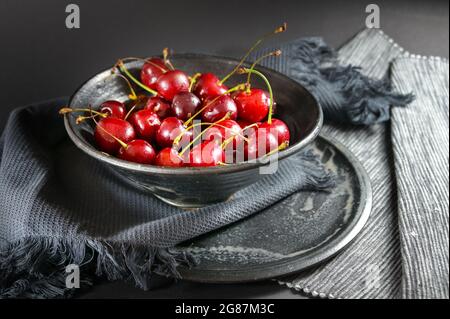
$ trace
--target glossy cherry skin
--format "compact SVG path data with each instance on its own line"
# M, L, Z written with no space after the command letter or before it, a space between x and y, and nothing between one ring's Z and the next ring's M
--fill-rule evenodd
M195 94L203 100L225 94L228 89L225 85L221 84L217 76L212 73L203 73L198 79L195 85L194 90Z
M99 112L103 113L107 113L109 117L114 117L120 119L124 119L126 115L126 108L124 104L124 103L117 101L113 100L109 100L104 102L99 106Z
M166 117L173 116L173 114L170 103L159 97L150 97L147 101L144 107L144 109L148 109L154 112L158 115L161 120L165 119Z
M156 83L158 78L163 74L168 71L168 69L163 60L159 58L151 58L149 61L145 62L141 70L141 80L143 84L152 89L156 89Z
M241 127L243 129L248 126L252 124L251 122L240 119L238 119L237 122Z
M172 101L173 97L177 94L181 92L189 92L190 81L187 75L183 72L179 70L173 70L167 72L159 77L156 83L156 89L161 96L168 101Z
M241 127L243 135L248 137L249 136L254 132L261 123L261 122L252 123L247 121L238 119L237 122Z
M144 140L140 139L136 139L128 143L126 148L122 147L120 148L117 156L121 159L132 162L143 164L151 164L154 162L156 155L155 151L151 144Z
M161 122L157 114L152 111L147 109L143 109L134 113L130 117L129 121L133 126L138 136L149 141L155 140L156 134L160 128Z
M242 91L235 95L234 97L239 115L239 118L253 123L263 120L267 115L269 110L270 104L270 98L269 94L265 91L260 89L256 89L252 88L250 92Z
M199 144L198 144L192 148L188 155L188 160L185 164L192 167L199 167L216 166L221 162L225 162L225 153L221 147L216 142L212 141L205 141Z
M119 142L112 137L113 136L125 143L128 143L135 139L136 135L133 126L128 122L124 120L111 117L103 119L98 122L94 132L94 138L99 149L104 152L108 153L112 155L117 153L121 146Z
M183 159L176 150L170 147L166 147L168 148L163 148L157 155L155 161L155 165L161 166L172 167L182 167L183 165Z
M236 104L230 96L224 95L221 96L217 97L210 100L210 99L205 100L204 105L207 106L202 113L202 119L203 121L212 123L222 119L228 112L230 115L229 119L236 120L238 113Z
M184 127L183 122L179 119L175 117L168 117L161 122L161 125L156 135L156 140L158 144L161 148L172 147L174 140L182 133L184 133L182 141L186 141L191 140L192 136L192 132L190 129L189 131Z
M238 143L243 142L241 137L242 131L241 127L236 121L232 120L225 120L218 123L218 125L212 127L206 130L202 138L207 141L215 140L216 142L220 144L225 141L225 140L234 136L233 140L227 145L232 145L234 149Z
M175 95L172 101L172 106L171 104L172 111L176 117L183 121L189 119L195 112L197 108L201 105L201 101L195 94L188 92L182 92Z
M269 122L264 122L259 125L259 128L263 128L269 130L274 130L273 132L277 137L278 141L278 145L283 144L281 143L285 142L289 143L290 139L290 132L288 126L281 120L272 118L271 120L271 124L267 123Z
M258 158L265 155L274 150L278 148L279 144L278 145L278 140L276 136L268 130L258 128L249 138L247 143L245 144L244 149L246 159L250 160Z

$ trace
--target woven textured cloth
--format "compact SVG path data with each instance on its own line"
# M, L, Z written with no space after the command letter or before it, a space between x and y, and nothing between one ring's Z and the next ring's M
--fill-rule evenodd
M236 221L252 214L301 189L320 189L332 186L332 179L319 164L313 153L303 153L280 163L277 174L271 175L235 194L230 201L195 210L184 210L170 206L147 194L128 186L97 161L77 149L67 138L58 109L65 104L66 100L55 100L13 111L2 138L2 160L0 168L0 232L2 239L0 253L0 295L4 297L56 297L66 293L65 278L65 265L70 264L81 265L83 284L87 284L93 274L106 276L110 280L131 279L140 287L146 289L152 272L164 275L176 275L176 266L180 263L190 263L189 255L169 248L179 243Z
M338 59L342 64L360 67L363 74L386 83L390 71L393 83L400 93L414 92L416 99L412 106L393 108L391 122L374 125L369 128L327 123L323 131L340 141L350 149L362 163L371 178L373 193L373 207L371 216L365 228L349 248L329 262L302 274L283 278L280 283L313 296L336 298L448 298L449 267L448 230L448 150L449 146L448 83L448 62L434 58L427 59L407 58L411 55L380 30L368 29L359 33L339 50ZM269 66L291 75L300 82L305 82L303 77L283 68L290 63L290 51L294 44L280 48L288 55L269 61ZM378 107L376 114L383 114L382 118L388 117L384 107ZM335 99L331 104L338 104L342 101Z

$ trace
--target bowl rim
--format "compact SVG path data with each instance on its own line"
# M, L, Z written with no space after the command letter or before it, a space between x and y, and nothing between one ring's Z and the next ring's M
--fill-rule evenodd
M269 165L272 160L277 157L281 160L290 156L296 153L314 140L319 134L323 124L323 113L321 105L313 95L301 84L287 76L275 70L260 66L257 68L265 72L272 73L294 84L303 88L307 95L314 100L317 107L318 116L311 132L298 142L289 146L285 149L265 158L259 158L255 160L228 165L205 167L169 167L135 163L119 159L98 150L77 136L69 120L70 114L64 114L64 122L65 128L70 138L77 147L89 155L103 162L122 169L134 171L136 173L153 173L171 175L216 174L220 174L243 171ZM239 63L238 59L214 55L195 53L178 53L171 56L175 58L206 58L219 60L227 62L234 62ZM72 108L72 103L75 96L81 89L84 85L103 72L111 70L108 68L96 73L90 77L79 86L70 97L69 104ZM131 61L124 64L133 65L141 61Z

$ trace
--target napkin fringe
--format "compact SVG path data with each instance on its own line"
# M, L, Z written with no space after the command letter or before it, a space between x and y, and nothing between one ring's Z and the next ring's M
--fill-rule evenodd
M331 48L320 38L307 38L293 44L288 54L292 65L289 71L289 75L308 88L319 101L326 101L327 106L324 110L325 117L329 120L341 122L349 122L359 125L368 125L387 121L390 117L390 106L405 106L414 100L413 94L401 94L393 91L389 78L376 79L368 77L361 73L361 68L350 65L345 66L338 63L336 52ZM337 92L339 99L335 96Z
M71 264L79 266L80 274L80 288L91 286L93 282L92 273L100 277L102 276L109 280L126 280L131 282L141 289L148 290L152 273L176 278L180 278L177 268L178 265L191 266L195 264L193 257L187 253L168 248L147 247L138 245L118 243L99 240L33 237L29 237L13 243L8 243L0 249L0 298L57 298L73 296L77 288L66 288L66 278L71 272L66 273L66 267Z
M326 169L316 153L312 150L308 150L301 153L299 157L300 157L298 162L302 161L303 165L302 169L305 171L305 186L304 190L310 189L311 190L328 192L336 186L336 175L331 171ZM308 163L308 165L304 165L306 163Z
M321 69L322 75L340 91L344 98L343 107L345 109L347 118L354 124L363 125L368 125L383 122L389 120L390 116L390 106L406 106L414 100L414 96L412 93L406 94L397 93L393 91L388 76L378 80L362 75L360 67L349 65L347 66L339 66Z

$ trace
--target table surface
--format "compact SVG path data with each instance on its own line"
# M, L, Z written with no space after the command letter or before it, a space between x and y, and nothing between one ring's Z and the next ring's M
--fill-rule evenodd
M0 99L3 103L0 112L0 132L4 128L9 112L15 107L58 96L68 96L86 79L98 71L113 65L117 57L158 55L161 48L168 46L177 52L207 52L221 55L239 57L257 37L284 21L288 22L288 31L268 43L281 43L298 37L311 36L322 36L329 45L337 47L365 26L365 8L371 1L320 1L253 1L231 0L224 2L203 0L197 1L96 1L80 0L72 1L80 6L81 29L69 29L65 28L65 7L70 2L54 0L31 1L19 0L2 0L0 4L0 59L3 63L0 75ZM407 50L414 54L449 57L449 4L447 0L419 1L396 1L376 0L380 8L381 28ZM156 278L153 289L145 292L124 283L102 283L78 296L83 298L302 298L301 295L271 281L249 284L217 285L192 283L180 281L176 283L166 279Z

